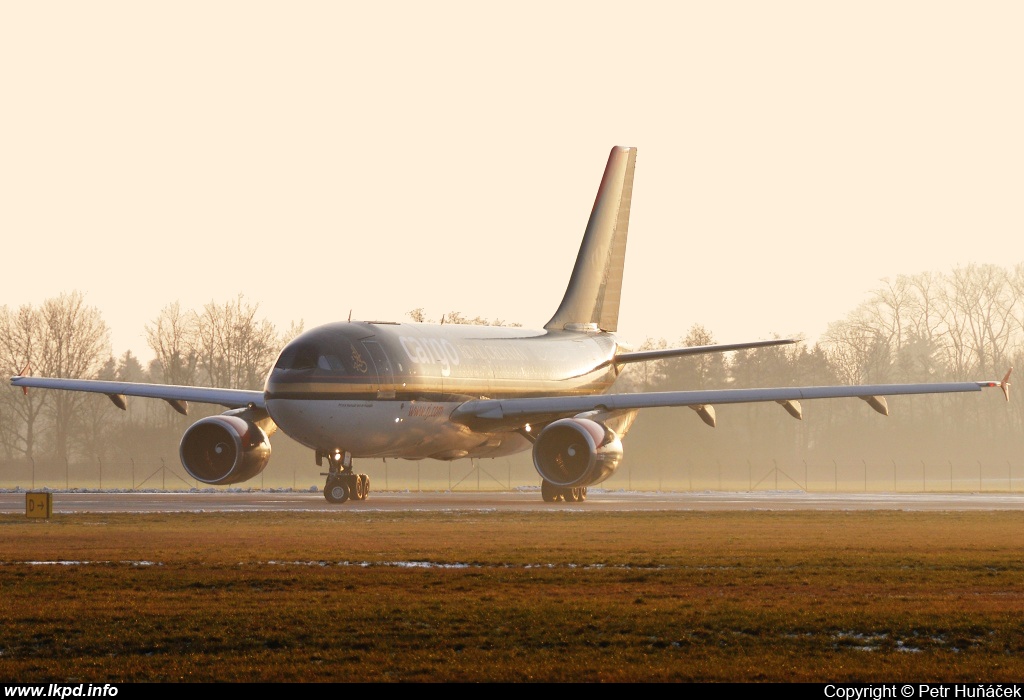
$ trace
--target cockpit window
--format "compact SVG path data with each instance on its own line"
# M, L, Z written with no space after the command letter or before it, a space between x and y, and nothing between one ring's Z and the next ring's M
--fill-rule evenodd
M345 372L347 371L340 359L336 354L320 354L317 364L320 369L332 372Z
M307 370L317 368L318 354L316 348L308 345L296 345L286 348L281 354L274 368L279 369Z
M334 377L342 376L349 377L363 377L374 371L370 358L347 338L342 337L316 337L297 341L283 350L274 368L279 370L312 371L315 376L326 375Z

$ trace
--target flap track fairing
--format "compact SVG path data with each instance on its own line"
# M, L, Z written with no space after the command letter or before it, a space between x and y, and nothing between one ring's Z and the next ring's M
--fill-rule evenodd
M889 412L886 400L883 396L860 396L860 398L869 404L874 410L883 415L888 416Z
M802 420L802 409L800 403L795 400L779 400L778 403L792 416L798 420Z
M188 416L188 405L187 401L171 399L165 399L168 404L177 412L182 415Z
M689 405L689 408L693 409L700 417L703 422L713 428L716 427L716 417L714 407L710 405L698 404L700 405Z

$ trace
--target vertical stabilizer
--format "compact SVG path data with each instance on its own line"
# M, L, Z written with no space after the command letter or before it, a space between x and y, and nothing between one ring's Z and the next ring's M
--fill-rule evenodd
M595 325L604 331L616 331L622 282L636 151L634 147L614 147L611 152L568 286L560 306L545 328L550 329L562 329L572 325Z

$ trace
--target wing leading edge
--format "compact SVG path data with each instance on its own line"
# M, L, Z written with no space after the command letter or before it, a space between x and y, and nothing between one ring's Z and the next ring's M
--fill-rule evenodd
M801 399L860 398L881 414L889 415L885 396L970 392L999 387L1007 400L1012 367L1000 382L996 380L937 383L820 386L602 394L576 396L470 400L459 406L451 415L451 419L472 429L516 429L528 423L540 424L590 411L616 412L646 408L687 406L696 411L705 423L715 426L714 405L775 401L795 418L802 418ZM125 396L163 399L181 414L187 414L187 402L216 404L230 409L248 407L266 409L264 394L260 391L78 379L41 378L16 376L11 379L12 386L69 390L105 394L120 408L125 408Z
M178 413L187 414L187 402L205 403L224 406L231 409L252 406L259 408L266 408L263 391L225 389L221 388L152 384L79 379L42 378L23 376L11 377L11 385L26 388L43 388L106 394L118 408L126 408L125 397L130 396L161 399L168 402Z
M452 420L474 429L515 429L530 423L541 424L591 411L614 412L645 408L686 406L695 410L708 425L715 426L714 405L775 401L795 418L802 418L801 400L854 397L864 400L877 412L889 415L884 396L969 392L999 387L1007 399L1011 368L1001 381L977 381L937 383L821 386L655 392L556 397L472 400L461 405L452 413Z

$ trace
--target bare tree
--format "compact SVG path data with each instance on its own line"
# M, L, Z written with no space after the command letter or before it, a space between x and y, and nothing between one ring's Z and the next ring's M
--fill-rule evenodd
M916 339L921 339L936 345L942 329L942 318L938 308L939 291L944 283L944 276L927 272L914 275L908 278L908 283L912 291L911 299L909 303L908 316L909 330L912 337Z
M77 291L44 301L40 312L43 334L37 362L40 373L46 376L65 378L91 378L100 370L110 353L109 331L98 310L85 304L83 295ZM77 412L88 397L78 392L56 391L46 393L45 401L50 405L54 432L54 446L56 455L67 460L70 455L69 439Z
M839 380L848 384L888 382L891 372L891 362L890 329L877 326L878 313L871 302L865 302L844 320L830 324L820 343Z
M264 319L256 319L258 305L249 304L240 293L233 301L218 305L213 302L206 305L201 313L197 314L194 338L194 349L199 361L199 366L204 375L203 379L213 386L248 389L260 389L281 344L273 324Z
M194 385L197 381L198 358L195 351L196 342L195 333L195 314L182 312L178 301L162 308L156 319L150 324L146 324L145 329L148 347L154 352L160 375L154 378L157 382L175 385Z
M97 401L97 397L92 397L88 410L82 411L81 418L75 426L75 441L80 456L95 464L99 464L108 459L116 440L117 428L124 418L118 408L108 401ZM118 361L111 355L94 377L97 379L113 381L118 379Z
M12 312L7 306L0 307L0 359L11 375L30 371L42 345L42 322L40 312L29 305L24 305ZM0 437L3 441L4 451L10 455L22 453L27 459L32 459L36 450L36 440L39 429L40 416L44 406L44 395L39 392L28 392L7 386L3 392L0 407L4 424Z
M725 356L721 353L715 352L687 357L682 357L659 361L659 366L654 368L654 375L665 388L670 390L695 389L704 389L725 386L728 379L728 370ZM691 347L715 344L712 333L700 324L694 324L689 330L685 338L680 339L674 346ZM661 347L668 346L662 341Z
M1008 273L1007 279L1012 297L1013 319L1015 325L1014 332L1019 344L1024 328L1024 261L1016 265L1011 272Z
M304 331L304 321L300 319L298 322L294 321L291 321L288 329L279 335L279 340L281 347L295 338Z
M667 380L667 359L627 364L622 370L617 381L616 389L624 392L639 391L650 391L664 386ZM669 343L663 338L657 338L648 337L636 350L647 350L666 349Z
M442 324L483 325L496 326L517 327L521 327L521 323L509 322L499 319L489 320L480 316L469 318L459 311L453 311L442 315L440 322ZM413 322L430 323L434 323L434 321L427 318L426 313L423 307L418 307L407 312L406 314Z
M1008 347L1014 325L1013 294L1006 271L994 265L969 265L954 270L943 298L948 341L954 370L961 379L973 372L997 372L1011 354Z
M908 314L913 304L913 291L908 277L899 275L894 282L886 278L882 280L883 286L873 291L869 297L869 301L862 306L860 320L866 327L870 327L876 338L887 343L894 352L898 352L905 341L905 326L909 324Z
M876 380L912 381L926 381L937 372L938 358L937 338L942 326L941 319L935 312L932 288L935 278L929 274L914 276L899 275L894 282L883 280L884 286L874 291L869 300L858 311L856 321L865 337L871 337L875 359L880 361L892 357L892 366L886 371L876 366L872 372ZM882 344L887 346L888 351L884 353Z

